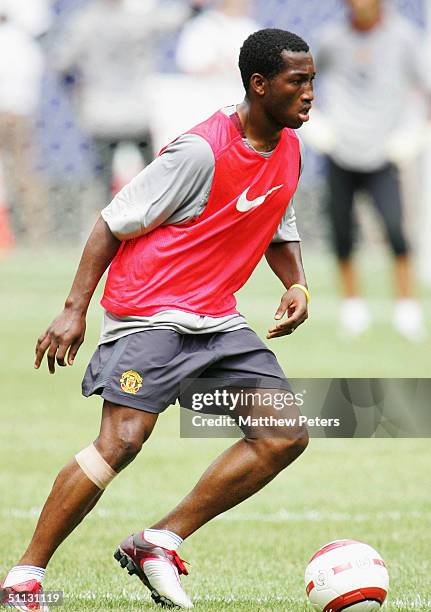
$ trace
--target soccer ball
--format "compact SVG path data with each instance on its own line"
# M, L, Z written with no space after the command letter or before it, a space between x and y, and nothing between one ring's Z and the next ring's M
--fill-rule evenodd
M336 540L321 548L311 559L306 569L305 576L306 591L310 602L315 610L319 612L339 612L343 610L350 612L374 612L379 610L386 599L389 582L389 578L385 563L379 554L369 545L353 540Z

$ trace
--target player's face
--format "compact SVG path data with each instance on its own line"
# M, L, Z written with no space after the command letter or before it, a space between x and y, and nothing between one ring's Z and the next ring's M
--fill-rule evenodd
M265 89L264 103L265 109L279 126L296 129L309 119L309 113L314 98L313 89L313 81L315 77L315 67L311 53L283 51L283 55L286 67L278 74L267 82Z
M350 8L354 17L360 20L365 20L374 18L377 11L379 11L381 4L381 0L347 0L347 4Z

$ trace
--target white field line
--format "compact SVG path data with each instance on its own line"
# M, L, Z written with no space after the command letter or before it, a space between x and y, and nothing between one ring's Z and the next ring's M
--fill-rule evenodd
M281 509L275 512L237 512L225 513L215 518L217 520L247 522L251 521L272 522L324 522L328 521L337 522L365 522L371 520L380 520L385 521L389 520L398 521L406 518L425 520L431 520L431 512L413 511L387 511L360 513L317 511L312 510L297 512Z
M398 521L404 519L417 519L423 521L431 521L431 512L426 512L414 510L410 511L388 511L357 513L321 511L290 511L282 509L273 512L226 512L213 520L235 522L328 522L347 522L386 521ZM0 512L2 518L33 519L39 516L42 507L16 508L2 508ZM95 517L99 519L117 519L134 518L141 515L141 511L132 512L128 511L124 512L101 508L96 508L89 517Z

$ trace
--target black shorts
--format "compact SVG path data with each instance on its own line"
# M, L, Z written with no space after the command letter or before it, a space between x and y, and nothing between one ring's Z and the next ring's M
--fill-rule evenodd
M116 404L159 414L177 400L180 394L180 384L186 379L209 379L226 384L226 380L247 387L290 390L290 386L275 356L249 327L234 331L205 334L181 334L172 330L147 330L130 334L118 340L98 346L87 368L82 384L83 396L98 394L105 399Z

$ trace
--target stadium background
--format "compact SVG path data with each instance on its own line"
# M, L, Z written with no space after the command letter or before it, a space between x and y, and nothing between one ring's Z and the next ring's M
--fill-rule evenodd
M315 440L305 456L258 495L204 528L184 546L184 556L192 561L192 576L184 584L203 610L306 610L301 574L309 557L321 545L334 538L353 537L371 543L387 559L392 582L390 610L430 610L431 595L429 585L430 562L429 449L428 440ZM78 395L81 376L97 340L101 314L95 298L89 314L87 338L74 367L50 377L46 371L33 372L32 361L35 339L59 310L67 293L88 225L82 221L82 206L93 205L86 189L91 180L92 156L87 137L77 127L72 107L57 74L46 69L35 137L41 166L52 187L48 195L57 220L54 230L35 248L18 243L0 260L1 303L0 384L2 392L0 457L2 573L15 562L32 531L40 507L60 466L95 434L99 417L98 399L85 400ZM303 196L297 203L298 224L303 236L304 261L313 297L308 323L290 338L270 343L290 377L429 377L431 361L429 342L413 345L398 337L389 324L392 299L390 261L378 233L373 231L373 219L364 209L361 227L365 238L358 253L365 293L371 305L376 324L362 338L345 340L338 333L337 281L321 212L321 175L319 159L311 155L303 182ZM228 444L225 440L179 440L178 411L170 408L139 458L106 493L98 507L56 555L47 575L46 588L66 591L65 610L119 610L150 609L148 598L136 582L117 571L110 552L123 535L153 521L185 493L213 457ZM256 18L263 24L291 28L311 42L320 25L342 10L341 2L310 0L260 1L255 3ZM263 264L239 295L239 307L262 338L280 298L280 285ZM410 229L419 257L419 291L430 326L429 258L421 234L427 226L429 200L423 188L420 220L413 209ZM53 26L41 40L48 58L55 55L56 43L64 25L84 2L62 0L53 4ZM423 28L426 24L426 5L419 0L396 1L401 11ZM175 40L168 40L160 51L160 70L170 71Z

